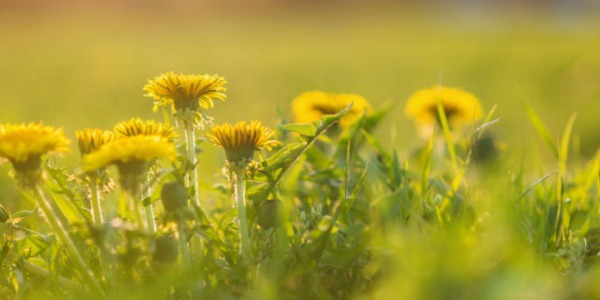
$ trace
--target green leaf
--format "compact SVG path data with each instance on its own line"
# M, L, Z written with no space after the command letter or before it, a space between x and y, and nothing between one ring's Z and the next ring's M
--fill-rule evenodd
M317 128L313 125L311 124L294 123L290 124L286 124L280 125L277 127L283 130L290 131L298 133L303 136L311 137L315 136L317 132Z
M33 211L27 210L24 210L16 212L12 214L11 213L12 218L19 218L31 216L33 213Z
M249 187L246 192L247 196L247 198L254 201L255 202L259 202L267 198L269 194L269 184L268 182L264 182L248 180L246 182Z
M404 180L405 175L406 177L405 171L401 168L399 159L398 158L397 153L395 150L392 154L392 159L391 163L392 165L390 169L391 174L390 175L390 181L392 182L394 189L397 189L401 184Z
M304 143L294 143L288 145L284 147L278 151L273 155L266 160L266 165L262 170L266 172L271 172L286 166L298 157L298 155L304 151Z
M388 103L385 103L377 110L368 115L366 118L364 126L363 126L365 130L370 131L376 127L383 119L387 114L393 110L394 103L390 102L386 102Z
M547 128L541 119L533 109L529 102L523 98L521 100L528 117L536 132L548 146L556 158L560 157L557 145L554 142Z
M353 105L353 103L347 106L347 107L335 114L331 115L324 115L321 119L321 121L318 127L318 132L320 132L324 130L335 122L336 122L342 118L347 112L349 112Z

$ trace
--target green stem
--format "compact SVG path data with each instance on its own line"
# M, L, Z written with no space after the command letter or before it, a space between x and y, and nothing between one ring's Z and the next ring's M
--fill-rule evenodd
M99 227L103 225L103 219L101 206L100 201L100 191L98 187L97 182L95 178L91 178L92 182L90 184L91 196L91 200L92 212L94 224L95 225Z
M453 168L455 171L458 170L458 166L455 149L453 144L448 121L445 111L440 98L438 98L437 102L437 106L436 106L443 134L448 150L448 151Z
M133 212L139 229L143 229L145 227L144 225L139 203L140 202L138 198L133 195L127 192L129 199L133 205Z
M239 251L243 258L247 258L250 244L249 241L249 231L246 214L245 199L245 168L237 168L234 173L235 173L235 196L238 212L239 229L240 237L240 246Z
M37 197L38 203L51 227L66 247L65 248L70 258L74 261L75 265L81 273L85 282L93 291L96 294L104 296L104 292L92 273L86 264L78 250L61 223L53 211L51 205L45 197L40 185L35 185L34 192Z
M154 217L154 212L153 203L151 202L146 206L144 207L145 211L146 222L147 228L150 234L154 234L156 231L156 223ZM149 183L149 179L147 177L146 179L145 187L146 188L142 187L142 191L143 195L142 199L146 199L150 197L152 193L150 189Z
M196 147L195 135L193 121L191 122L186 122L185 125L187 158L189 163L193 168L190 173L191 181L192 186L193 184L193 193L194 191L193 199L196 204L201 208L199 197L199 192L198 173L196 153L195 149Z
M177 228L177 232L179 245L181 256L181 271L184 271L191 267L191 260L189 251L187 243L187 239L184 228L184 221L182 217L178 215Z

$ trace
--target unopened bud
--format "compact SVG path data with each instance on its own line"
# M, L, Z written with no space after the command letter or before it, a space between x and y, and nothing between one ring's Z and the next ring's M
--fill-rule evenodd
M161 197L165 210L173 212L182 207L186 207L188 198L188 194L184 186L180 182L174 181L163 184L161 193Z
M270 228L277 227L282 224L283 218L282 219L283 211L282 213L283 204L280 200L276 199L271 199L269 200L265 200L258 209L257 218L258 223L261 227L266 229Z
M153 256L154 261L167 264L172 264L177 260L178 252L178 247L176 239L174 237L167 235L161 236L156 239L156 247Z

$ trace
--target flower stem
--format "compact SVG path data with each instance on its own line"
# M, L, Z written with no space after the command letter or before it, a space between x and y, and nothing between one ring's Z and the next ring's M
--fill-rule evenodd
M195 132L194 128L193 121L186 121L185 124L187 158L189 163L193 168L190 173L191 181L192 186L193 184L193 193L194 191L193 200L197 206L201 207L199 198L199 194L198 171L197 165L196 150L195 152L196 147Z
M146 222L147 228L150 234L154 234L156 231L156 223L154 217L154 211L153 204L151 201L148 205L144 206L145 212ZM150 190L149 180L147 177L146 180L145 187L142 187L142 191L143 195L142 199L146 199L150 197L152 193L151 188Z
M240 237L240 246L239 251L243 258L247 258L250 244L249 241L249 231L246 214L245 199L245 168L238 168L234 171L235 175L235 196L238 212L239 229Z
M143 229L145 227L139 205L140 203L139 199L133 195L127 192L129 199L133 205L133 212L139 229Z
M184 271L191 267L191 260L189 251L187 243L187 237L185 233L185 222L182 216L178 215L177 226L177 235L181 256L181 271Z
M101 210L100 197L100 191L97 182L95 178L91 178L92 182L90 183L91 199L92 212L94 224L96 226L102 226L103 222L102 209Z
M85 282L96 294L104 296L104 292L85 262L76 247L58 218L54 213L51 205L45 197L40 185L35 185L34 192L37 198L39 206L40 206L47 220L57 235L66 247L65 248L70 258L74 261L75 265L81 273Z

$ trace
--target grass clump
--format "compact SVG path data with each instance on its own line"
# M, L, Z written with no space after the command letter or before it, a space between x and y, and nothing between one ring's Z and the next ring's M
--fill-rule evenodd
M524 152L522 158L511 154L493 132L502 123L492 109L485 118L477 97L459 89L440 87L419 91L408 101L407 115L414 118L423 138L411 148L387 150L373 133L390 111L389 107L373 108L361 95L306 92L294 100L295 123L281 123L271 130L258 121L216 125L206 111L213 106L212 99L226 99L222 76L164 74L150 82L144 89L162 105L171 106L172 111L165 110L165 124L137 119L119 123L113 132L90 128L77 133L83 161L78 167L60 168L40 156L61 151L68 142L59 129L13 137L14 128L37 128L43 125L0 125L1 155L13 164L15 176L23 187L22 199L37 201L28 205L29 210L13 211L1 205L0 297L5 298L108 298L223 299L227 298L300 299L398 298L403 299L585 299L599 295L600 266L595 258L600 250L599 185L600 153L586 160L568 160L574 117L569 120L559 141L552 140L531 105L524 105L534 128L557 158L548 165L532 160L539 152ZM197 172L216 173L197 164L201 135L226 151L222 184L212 187L199 183ZM35 154L34 170L22 175L21 157L28 149L53 138L61 142ZM46 218L38 218L38 205Z

